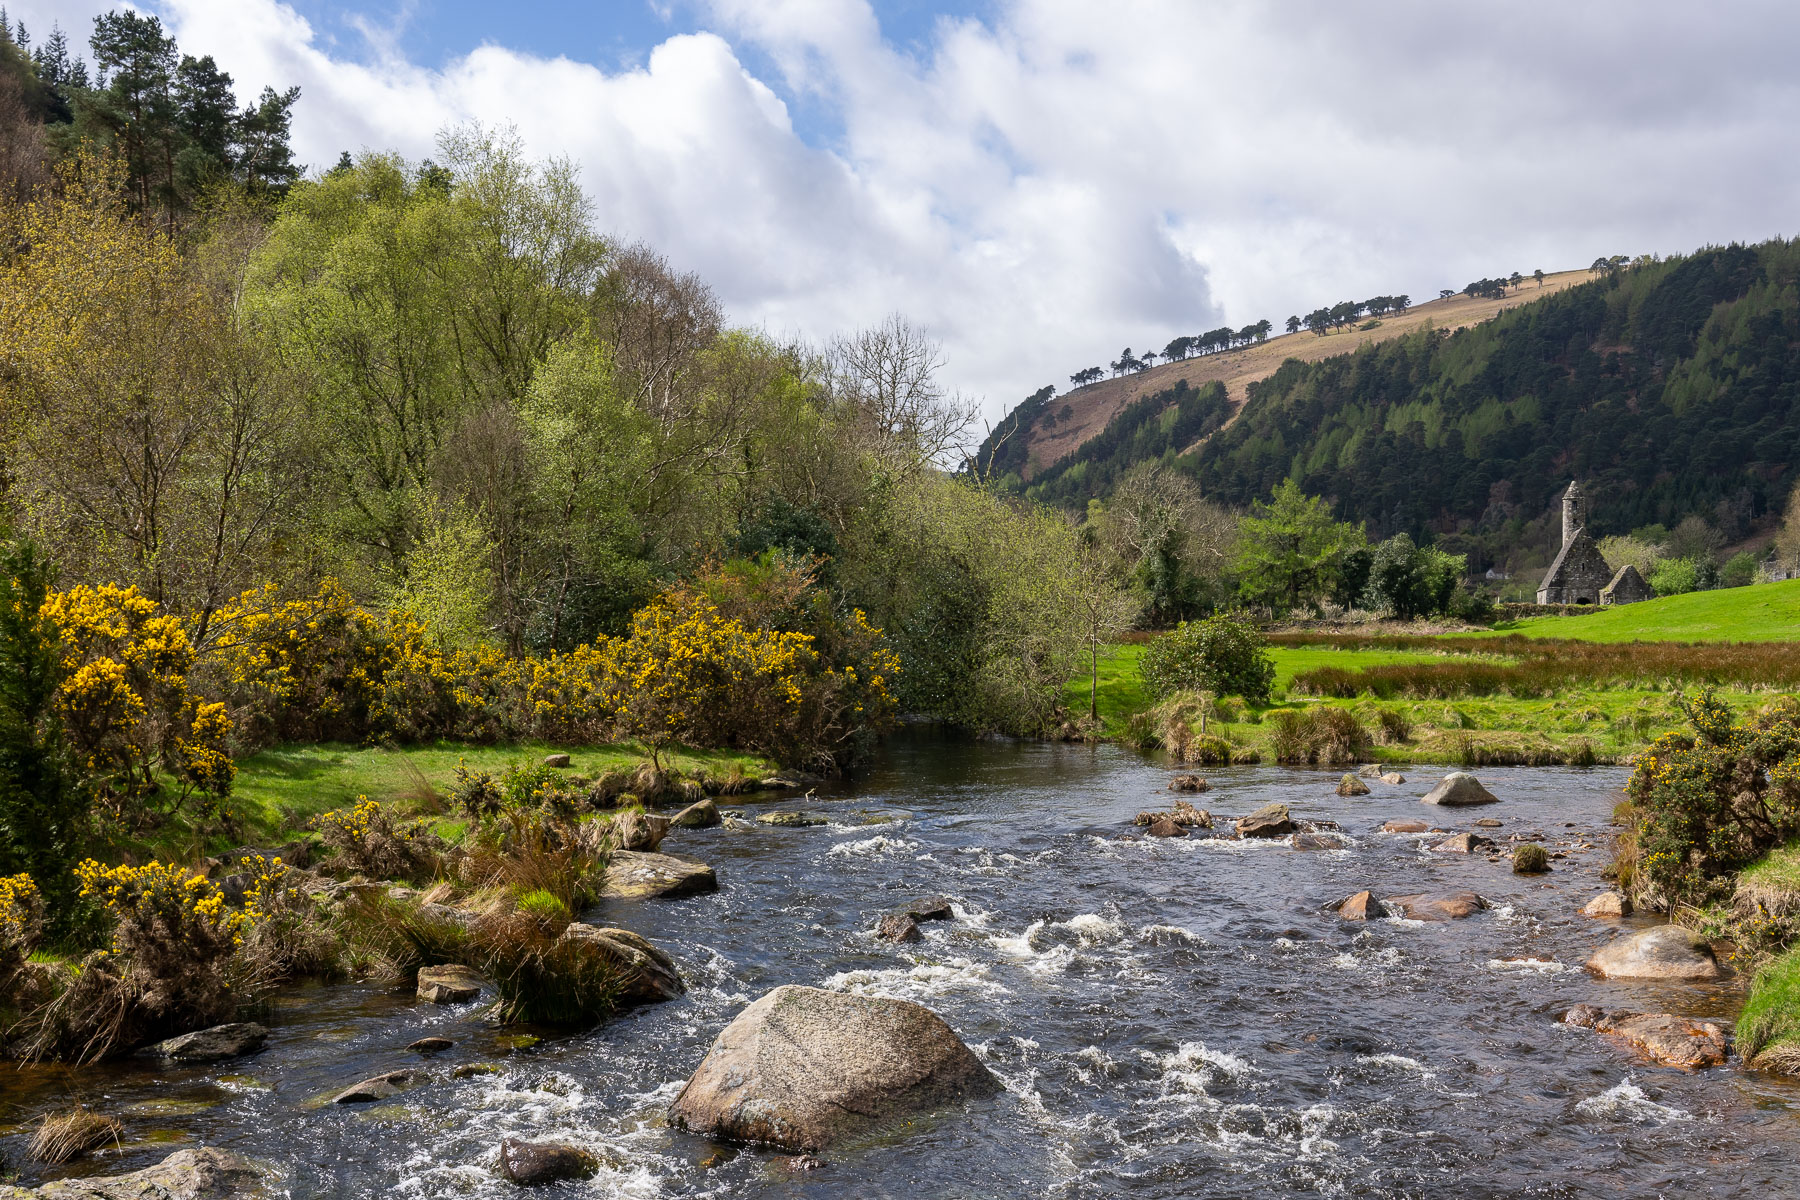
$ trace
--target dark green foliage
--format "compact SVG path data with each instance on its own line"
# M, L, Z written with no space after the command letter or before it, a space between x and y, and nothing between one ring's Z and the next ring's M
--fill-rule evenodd
M1694 732L1666 734L1641 755L1626 790L1631 806L1631 881L1635 891L1656 903L1701 902L1727 887L1731 873L1800 835L1800 699L1785 697L1749 721L1738 721L1707 689L1693 697L1676 697Z
M1718 587L1741 587L1754 583L1757 576L1757 558L1748 551L1743 551L1732 557L1718 571Z
M73 869L88 829L90 797L68 753L50 703L61 678L61 648L53 625L37 616L51 584L51 570L28 540L10 539L0 543L0 875L29 872L46 899L54 934L66 934L77 910Z
M1416 546L1408 535L1400 533L1376 546L1371 553L1365 600L1367 606L1405 620L1449 611L1467 562L1464 556L1447 554L1434 548Z
M1270 503L1254 502L1251 513L1241 523L1233 561L1242 600L1283 614L1316 604L1324 597L1343 593L1348 571L1362 572L1366 559L1357 553L1367 549L1362 527L1334 521L1319 498L1308 496L1290 478L1275 486Z
M817 563L815 575L821 586L832 586L831 563L839 553L838 541L830 525L813 510L792 505L780 496L770 496L752 521L742 527L730 546L735 554L754 559L775 551L795 560L811 560Z
M1237 695L1255 704L1267 703L1275 674L1275 666L1260 630L1251 622L1233 614L1218 613L1198 622L1185 622L1148 645L1140 661L1140 670L1146 690L1159 699L1180 692L1211 692L1216 696Z
M1425 539L1448 518L1476 539L1475 566L1526 535L1525 524L1549 510L1571 476L1579 477L1593 501L1595 531L1624 530L1712 508L1746 489L1758 514L1777 501L1770 480L1792 479L1800 460L1800 246L1775 240L1755 248L1732 246L1630 270L1521 305L1492 321L1452 334L1427 330L1314 364L1290 360L1268 380L1250 386L1250 399L1239 419L1201 446L1192 466L1209 497L1244 505L1292 473L1306 492L1328 496L1337 512L1368 516L1375 529Z
M1232 411L1223 385L1213 382L1194 390L1183 379L1168 389L1134 400L1111 419L1101 433L1082 445L1079 451L1044 470L1030 485L1028 495L1043 502L1082 507L1089 498L1108 495L1127 471L1138 462L1166 459L1172 461L1197 441L1219 430ZM1025 443L1010 452L1023 465Z

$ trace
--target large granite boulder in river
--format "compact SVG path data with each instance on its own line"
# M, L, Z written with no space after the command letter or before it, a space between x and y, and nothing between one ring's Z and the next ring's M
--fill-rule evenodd
M1408 895L1388 898L1382 902L1388 912L1397 914L1411 920L1433 922L1466 918L1489 907L1488 902L1478 894L1468 891Z
M1682 926L1667 924L1619 937L1596 952L1586 964L1589 970L1603 978L1621 979L1708 980L1717 978L1722 974L1709 943Z
M0 1185L0 1200L233 1200L260 1195L258 1173L246 1159L215 1147L179 1150L158 1164L114 1177L54 1180L35 1190Z
M1489 791L1472 775L1465 772L1450 772L1421 801L1427 804L1449 806L1471 806L1498 802L1498 798Z
M718 887L716 875L711 867L697 859L685 855L624 851L615 851L609 858L600 894L605 899L626 899L674 898L716 891Z
M731 1140L767 1143L813 1152L855 1131L869 1121L942 1106L1000 1091L1000 1084L940 1017L917 1003L893 999L852 995L786 984L767 993L745 1009L722 1031L671 1107L671 1120L680 1127Z
M560 1142L535 1142L506 1138L502 1142L498 1163L500 1173L512 1183L527 1186L589 1178L598 1172L599 1163L595 1155L579 1147Z

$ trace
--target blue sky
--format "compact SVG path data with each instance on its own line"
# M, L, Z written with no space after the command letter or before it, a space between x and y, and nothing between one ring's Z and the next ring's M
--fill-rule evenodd
M1504 6L1385 0L1380 22L1352 5L1282 6L1259 0L681 0L495 4L461 0L131 0L159 14L185 53L214 55L247 100L265 86L301 86L293 136L300 161L325 167L345 149L433 156L440 131L469 122L515 133L533 157L563 156L579 168L598 229L621 242L642 241L711 283L734 322L815 343L899 311L943 340L946 383L979 399L990 419L1046 383L1178 336L1381 294L1428 296L1482 277L1584 266L1599 255L1685 252L1705 244L1795 234L1800 204L1800 7L1787 0L1740 0L1701 11L1688 0L1516 0ZM80 37L115 0L7 0L40 35L56 20Z
M480 0L389 0L352 6L321 0L290 0L290 5L345 57L367 61L376 50L365 33L373 31L383 43L388 39L411 62L438 68L486 43L548 58L564 56L615 68L641 67L655 47L674 35L721 29L695 0L603 0L581 3L564 0L535 0L503 6ZM941 18L980 18L994 9L988 0L930 3L925 0L882 0L874 6L884 40L897 51L921 60L929 57L932 39ZM756 44L732 39L745 64L788 101L797 132L811 144L832 144L841 133L841 124L831 106L783 86L780 72Z

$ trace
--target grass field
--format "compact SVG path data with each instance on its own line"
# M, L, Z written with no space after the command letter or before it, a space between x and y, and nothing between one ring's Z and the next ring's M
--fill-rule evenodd
M611 768L632 768L648 759L648 753L633 744L570 748L534 742L508 745L478 746L449 743L395 749L337 744L300 744L265 750L240 760L231 803L241 822L237 839L214 835L202 845L188 820L172 821L145 838L121 840L118 845L140 857L169 856L192 858L246 844L279 844L302 835L306 823L321 812L352 805L362 796L411 809L430 808L430 797L446 792L458 763L495 772L515 764L534 764L553 752L569 752L573 773L592 776ZM685 771L701 768L722 776L739 764L747 774L763 776L773 772L772 765L755 757L726 752L681 751L672 755L665 752L663 761Z
M1602 609L1587 615L1530 617L1497 625L1494 631L1456 636L1479 637L1516 634L1537 638L1557 638L1616 643L1637 641L1740 642L1800 642L1800 579L1781 582L1692 593Z

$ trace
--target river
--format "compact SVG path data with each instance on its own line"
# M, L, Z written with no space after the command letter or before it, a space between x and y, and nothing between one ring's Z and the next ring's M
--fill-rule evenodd
M1742 978L1711 986L1601 983L1579 966L1617 925L1578 914L1598 882L1622 769L1488 768L1478 774L1503 802L1478 810L1429 810L1417 802L1442 771L1423 767L1363 798L1334 796L1337 773L1259 766L1216 770L1202 806L1234 816L1279 799L1301 816L1337 820L1355 843L1342 851L1299 851L1283 843L1128 838L1133 813L1169 803L1167 764L1120 748L967 740L917 730L892 739L872 773L803 805L831 817L828 826L677 831L666 847L711 861L722 883L716 896L619 906L589 916L643 932L678 961L689 995L577 1035L524 1038L483 1025L473 1005L443 1010L368 985L314 986L285 991L272 1005L268 1048L225 1069L153 1070L130 1062L77 1070L0 1068L0 1146L17 1162L31 1115L74 1098L126 1117L126 1145L74 1170L109 1174L154 1162L184 1144L221 1145L278 1167L286 1197L496 1197L517 1194L491 1168L503 1135L576 1141L609 1158L599 1178L546 1193L603 1197L1537 1197L1768 1196L1800 1194L1800 1087L1732 1067L1697 1073L1653 1066L1556 1016L1578 1001L1729 1019L1742 1001ZM823 1167L794 1173L781 1153L730 1148L665 1127L663 1110L719 1030L749 999L789 982L916 999L940 1013L1008 1085L1003 1096L917 1122L910 1130L825 1155ZM1420 837L1375 833L1385 819L1425 816L1464 830L1480 815L1572 845L1548 876L1520 877L1486 858L1429 853ZM1322 906L1366 886L1381 895L1472 887L1494 906L1462 922L1346 924ZM429 1065L429 1081L382 1105L345 1108L323 1102L367 1075L417 1064L401 1047L430 1033L458 1042ZM866 932L886 907L931 891L955 900L956 920L928 925L924 943L892 947Z

